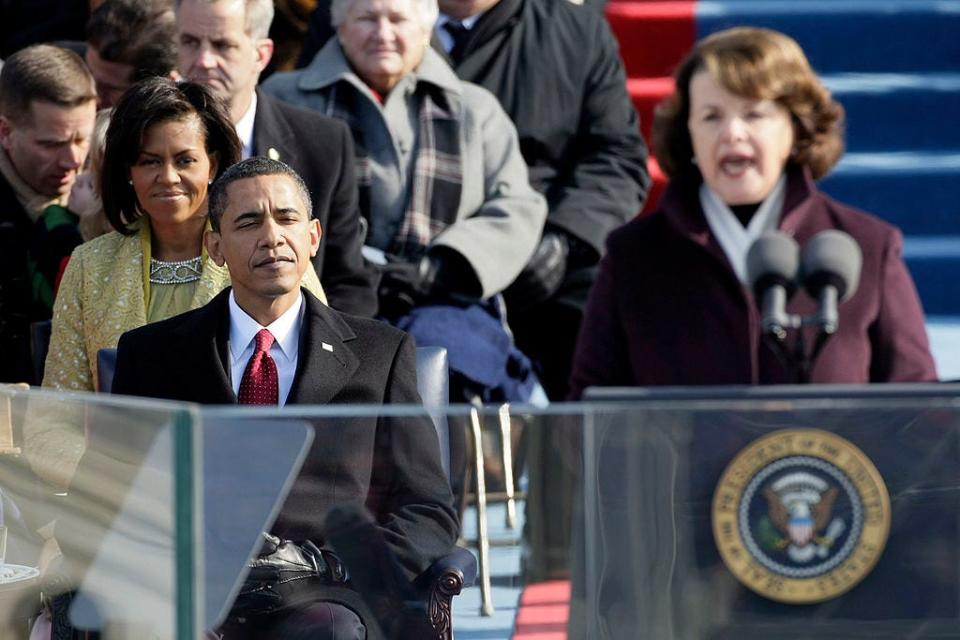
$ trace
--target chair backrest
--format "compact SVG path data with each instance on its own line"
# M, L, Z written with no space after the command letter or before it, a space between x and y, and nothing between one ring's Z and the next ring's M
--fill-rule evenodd
M449 394L448 359L447 349L440 347L421 347L416 350L416 364L418 388L424 406L430 414L439 440L442 466L449 478L450 472L450 437L445 408L448 404ZM116 365L116 348L106 348L98 350L97 357L98 379L96 388L101 392L110 394Z
M97 391L104 393L110 393L116 365L117 352L116 348L104 348L97 351Z
M33 360L33 365L35 380L37 384L42 383L45 362L49 347L52 328L52 320L45 320L31 323L30 329L31 352Z
M449 402L448 349L441 347L417 347L416 352L416 364L418 388L424 407L431 416L440 444L441 461L444 471L449 479L451 468L450 434L446 414L446 408Z

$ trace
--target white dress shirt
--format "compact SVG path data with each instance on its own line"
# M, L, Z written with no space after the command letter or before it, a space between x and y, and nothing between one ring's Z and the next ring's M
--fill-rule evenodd
M302 292L295 304L267 327L262 326L237 305L233 290L229 297L230 331L228 344L231 362L231 381L234 392L238 395L242 377L247 365L255 350L255 336L264 327L276 338L268 353L275 361L278 373L278 398L280 406L284 406L291 389L297 366L300 332L303 319L304 302Z
M242 144L242 159L247 159L253 155L253 134L257 101L256 91L254 92L249 106L246 112L235 125L236 132Z
M785 197L786 179L785 174L778 181L768 196L754 214L746 227L740 221L733 212L705 182L700 185L699 198L708 225L723 250L738 278L742 283L747 284L746 256L751 244L765 232L778 229Z
M454 45L453 37L448 30L442 27L449 22L456 22L460 24L469 31L474 27L476 23L485 12L482 12L461 20L456 20L444 14L440 13L435 25L435 30L445 51L449 53Z

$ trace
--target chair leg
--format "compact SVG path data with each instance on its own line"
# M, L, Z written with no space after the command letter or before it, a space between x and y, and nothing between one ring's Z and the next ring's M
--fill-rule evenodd
M472 406L470 414L471 427L474 444L474 454L476 485L476 507L478 550L478 567L480 575L481 603L480 615L489 617L493 615L494 609L492 602L489 560L489 537L487 527L485 477L483 455L481 425L478 408Z
M500 408L498 412L502 444L502 461L504 472L504 476L506 500L506 516L505 527L511 530L516 529L517 515L514 485L512 442L512 432L509 403L505 403Z

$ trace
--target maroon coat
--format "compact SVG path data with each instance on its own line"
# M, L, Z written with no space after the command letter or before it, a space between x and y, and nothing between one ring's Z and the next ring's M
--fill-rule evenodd
M763 384L790 383L788 371L761 337L760 318L752 291L740 283L708 226L699 203L697 187L682 189L668 187L657 213L631 222L610 234L607 252L592 290L578 342L571 381L571 398L578 398L587 386ZM922 309L912 280L902 259L902 236L896 228L872 216L833 201L817 189L805 171L790 170L780 230L792 235L801 246L821 230L844 230L858 242L864 255L861 282L854 296L839 307L839 329L823 349L812 371L812 383L852 383L936 380L936 374L927 339ZM797 314L813 314L816 301L801 290L791 299L787 311ZM786 343L792 345L795 333L790 331Z

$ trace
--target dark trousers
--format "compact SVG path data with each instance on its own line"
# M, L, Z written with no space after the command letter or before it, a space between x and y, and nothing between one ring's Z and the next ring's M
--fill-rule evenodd
M573 357L582 317L582 310L571 305L553 300L548 301L530 309L508 315L509 322L517 347L534 362L538 377L548 396L551 401L562 401L566 398Z
M322 601L308 604L298 608L287 610L274 614L250 618L243 623L231 620L224 624L220 631L223 635L223 640L366 640L366 629L359 616L351 609L339 603Z

